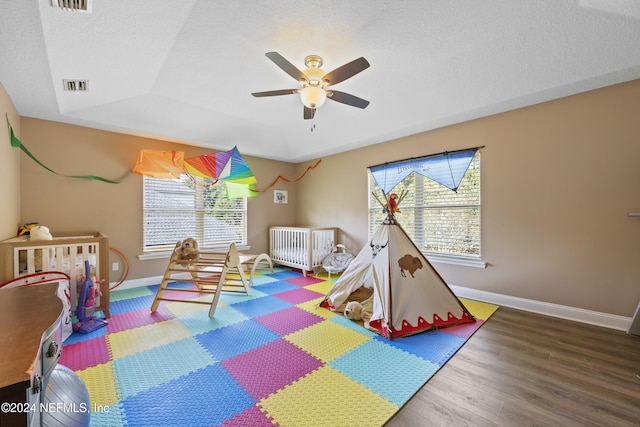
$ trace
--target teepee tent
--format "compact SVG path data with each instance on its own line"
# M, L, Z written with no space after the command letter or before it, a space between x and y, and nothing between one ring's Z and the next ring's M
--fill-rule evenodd
M359 300L354 296L363 294L359 290L367 289L371 291L372 307L370 315L363 319L368 327L386 337L391 339L441 327L475 322L475 319L453 292L396 220L392 209L387 209L388 216L365 246L338 279L323 301L321 305L334 311L342 311L349 300ZM391 200L387 195L389 188L383 191L386 201ZM457 187L460 180L452 184Z
M373 311L368 323L370 328L390 339L413 334L438 327L475 322L474 318L448 287L446 283L420 251L393 217L389 216L336 282L322 303L324 307L337 311L343 307L353 293L362 287L372 289Z

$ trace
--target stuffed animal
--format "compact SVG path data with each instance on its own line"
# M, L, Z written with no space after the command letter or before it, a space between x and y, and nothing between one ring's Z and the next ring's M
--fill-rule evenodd
M373 313L373 294L359 303L359 301L349 301L346 305L344 311L345 317L351 320L357 321L361 320L364 322L364 326L367 327Z
M44 226L37 225L30 229L29 238L30 241L40 241L53 240L53 237L48 227Z
M345 317L351 320L362 320L362 317L364 309L362 305L357 301L349 301L346 306L344 312Z
M198 261L200 255L198 249L198 245L197 241L193 238L187 238L182 241L177 243L176 247L174 251L176 253L178 261L180 265L185 266L189 265Z
M398 201L398 194L394 193L392 193L389 197L387 204L385 207L386 209L391 211L392 212L401 212L399 208L397 207Z
M38 222L28 222L30 223L26 223L19 228L17 236L29 235L31 229L38 225Z
M29 229L29 236L28 238L30 242L41 241L50 241L54 239L48 227L44 226L35 226ZM36 272L43 271L42 249L34 249L34 268ZM20 271L28 270L27 265L27 251L22 249L19 253L19 265ZM49 260L55 255L55 250L51 247L49 250Z

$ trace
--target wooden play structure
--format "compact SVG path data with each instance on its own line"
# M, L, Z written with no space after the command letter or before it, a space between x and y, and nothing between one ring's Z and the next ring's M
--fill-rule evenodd
M249 293L255 271L260 264L267 263L273 274L273 264L268 254L252 255L246 255L238 252L235 243L232 243L227 253L207 251L197 251L197 255L194 259L186 261L181 258L177 251L173 252L166 270L151 307L152 312L156 311L161 301L167 301L204 304L210 305L209 318L213 317L217 305L222 292ZM166 291L182 293L195 293L201 296L209 294L213 296L211 300L206 300L197 297L184 299L165 296ZM169 286L176 282L190 282L194 284L194 288L182 288ZM244 268L250 264L252 268L248 274ZM183 242L179 241L176 245L177 250Z

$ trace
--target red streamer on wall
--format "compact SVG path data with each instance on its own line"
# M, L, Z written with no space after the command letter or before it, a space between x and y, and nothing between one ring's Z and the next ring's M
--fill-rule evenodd
M320 164L322 160L321 159L317 161L315 165L309 166L301 176L294 180L290 180L280 175L272 182L269 186L262 190L251 190L249 191L260 192L264 192L273 187L279 180L283 180L290 183L294 183L300 181L310 170L315 168Z

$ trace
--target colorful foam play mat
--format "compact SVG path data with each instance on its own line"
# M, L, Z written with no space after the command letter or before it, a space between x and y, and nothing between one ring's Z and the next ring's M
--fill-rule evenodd
M257 274L249 294L222 294L213 318L208 317L209 305L178 302L162 302L156 312L149 311L158 285L111 291L111 317L107 326L87 334L75 333L65 341L60 363L72 369L82 378L90 394L91 426L321 426L356 425L374 426L384 424L442 367L498 307L465 299L461 300L476 318L476 322L389 340L338 314L318 306L334 283L336 276L306 276L294 271L276 268L274 273ZM189 287L189 282L171 285ZM211 298L183 292L196 298Z

